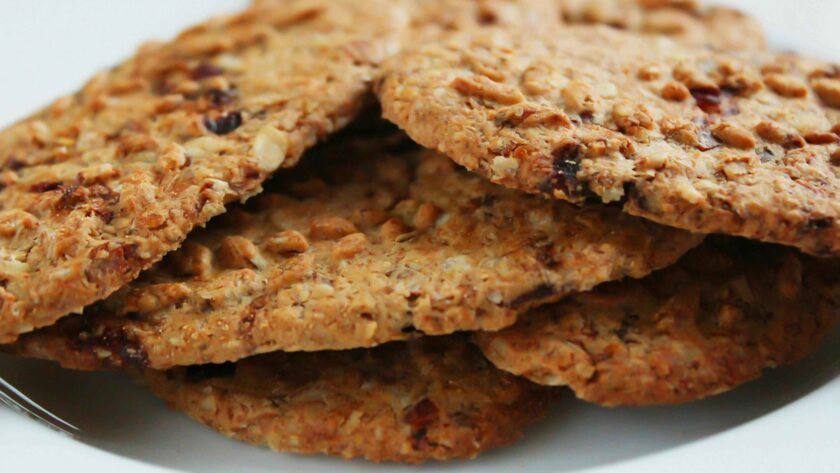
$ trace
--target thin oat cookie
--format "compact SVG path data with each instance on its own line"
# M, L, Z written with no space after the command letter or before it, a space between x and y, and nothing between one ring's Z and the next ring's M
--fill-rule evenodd
M203 230L195 232L181 248L118 294L75 317L25 337L8 349L21 355L57 360L69 368L96 369L137 364L157 369L229 361L272 351L310 351L367 347L423 334L441 335L470 330L499 330L514 323L518 313L610 280L644 276L671 263L700 242L701 237L648 222L602 206L585 209L500 187L460 168L449 159L414 145L403 134L360 139L365 123L357 123L356 129L312 153L297 169L280 173L267 191L244 206L237 206Z
M718 394L759 377L764 369L792 363L815 351L840 317L840 268L836 261L822 261L804 256L791 249L725 238L706 243L686 256L679 264L642 280L612 283L524 316L516 326L497 334L479 334L476 339L484 352L498 367L548 386L568 385L583 400L608 406L673 404L688 402Z
M731 8L704 5L697 0L559 0L564 21L569 24L602 24L625 30L647 34L664 35L687 44L712 47L725 50L734 49L759 49L765 47L765 38L762 26L757 20L742 12Z
M510 444L519 439L524 429L545 415L554 397L550 388L541 387L498 370L483 358L478 350L461 337L423 339L386 345L370 350L289 354L278 353L247 359L235 364L188 367L165 372L148 371L145 377L151 389L172 406L227 436L283 452L306 454L326 454L347 458L364 458L376 462L383 461L413 463L473 458L482 452Z
M224 204L256 194L263 180L279 167L293 167L304 150L349 121L365 101L379 61L393 50L406 21L404 11L386 0L361 3L348 0L288 0L281 6L254 7L234 16L215 19L188 30L170 43L143 46L133 58L112 70L97 75L77 94L60 99L42 111L0 133L0 342L11 342L20 334L51 324L61 317L109 295L179 245L192 229L224 211Z
M667 225L702 233L724 233L794 246L814 255L840 254L840 180L836 166L840 161L840 68L789 55L769 52L725 53L688 47L667 39L640 36L604 27L569 27L550 36L532 37L496 30L424 47L397 57L386 66L386 78L378 87L386 117L401 126L419 143L441 151L463 165L503 185L574 202L599 201L623 205L625 211Z

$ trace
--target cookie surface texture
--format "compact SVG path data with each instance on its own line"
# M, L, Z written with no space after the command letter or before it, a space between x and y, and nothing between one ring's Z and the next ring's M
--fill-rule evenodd
M257 194L264 179L279 167L293 167L304 150L351 119L364 103L377 65L391 50L406 15L387 0L364 4L347 0L331 1L285 1L283 7L254 7L235 16L216 19L190 29L170 43L144 46L133 58L114 69L95 76L79 93L58 100L46 109L0 133L0 342L7 342L111 294L181 244L189 232L223 211L226 203Z
M643 277L655 269L670 265L702 238L623 214L620 210L598 206L586 209L497 186L456 166L450 159L416 146L401 134L361 139L356 129L315 150L296 169L281 172L264 193L243 206L237 206L190 237L183 247L114 296L88 309L86 314L22 338L14 348L20 354L58 360L68 367L91 369L127 362L162 369L174 366L226 362L269 351L309 351L366 347L423 334L440 335L469 330L498 330L514 323L516 316L532 307L623 277Z
M723 233L799 247L810 254L840 254L840 183L836 163L840 162L840 68L788 55L766 52L726 53L686 46L670 40L590 26L568 27L549 37L525 37L498 30L459 38L443 44L422 47L396 58L386 67L386 79L378 85L385 116L405 129L412 138L502 185L575 202L598 201L622 206L626 212L668 225L701 233Z
M512 443L522 435L522 429L545 415L551 399L550 390L497 370L481 356L480 352L460 337L443 337L385 345L375 349L299 354L277 353L244 360L236 364L181 368L166 372L149 372L146 378L152 390L173 407L228 436L283 452L310 454L322 453L347 458L363 457L374 462L388 461L418 463L428 460L472 458L484 451Z
M613 283L522 316L518 325L497 334L480 334L476 339L486 355L501 368L545 385L568 385L582 400L610 406L671 404L688 402L727 391L760 376L763 370L792 363L816 350L835 324L840 314L840 282L836 263L803 256L792 249L724 239L707 243L687 255L678 265L637 281Z
M604 24L620 29L640 33L667 36L687 44L709 46L720 49L759 49L765 47L765 39L763 29L759 22L745 13L730 8L704 5L700 2L692 0L559 0L565 22L569 24Z

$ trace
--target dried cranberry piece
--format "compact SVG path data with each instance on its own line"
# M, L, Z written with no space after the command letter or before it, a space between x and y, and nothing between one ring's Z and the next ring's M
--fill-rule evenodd
M552 184L553 188L561 191L569 196L573 196L581 192L581 186L577 178L577 175L580 169L580 161L581 147L576 143L565 143L555 148L552 154L554 159L553 164L554 175Z
M722 95L720 90L716 88L694 88L690 90L691 95L696 99L697 104L705 113L712 114L721 114Z
M209 63L203 62L196 67L191 73L191 78L194 80L200 80L220 75L224 73L223 69L215 65Z
M227 134L237 129L242 125L243 121L241 113L237 111L238 112L232 112L215 118L205 117L204 122L205 127L211 132L218 135L222 135Z

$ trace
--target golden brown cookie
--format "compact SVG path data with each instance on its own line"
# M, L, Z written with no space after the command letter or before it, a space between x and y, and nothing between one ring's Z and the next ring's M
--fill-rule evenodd
M59 99L44 110L0 133L0 342L12 342L18 335L55 322L59 318L109 295L179 245L190 231L223 211L226 203L257 194L264 179L279 167L293 167L304 150L349 121L365 101L378 62L393 50L407 22L404 11L387 0L360 3L348 0L290 0L276 6L268 4L195 26L170 43L146 45L131 59L112 70L98 74L77 94Z
M19 354L57 360L67 367L86 369L121 366L125 361L164 370L173 366L224 362L272 351L310 351L367 347L420 334L441 335L467 330L498 330L515 323L516 315L536 306L623 276L642 277L673 262L701 241L701 237L660 226L607 207L579 208L500 187L458 167L447 158L418 147L399 134L361 138L365 124L374 129L381 121L354 124L355 129L309 155L298 169L282 172L265 193L243 206L236 206L205 229L194 233L181 248L118 294L75 317L21 339L12 349Z
M762 26L753 18L739 11L730 8L706 6L695 0L558 0L561 5L564 21L570 24L605 24L616 28L635 32L668 36L688 44L710 46L721 49L756 49L764 47L765 40Z
M419 463L424 461L472 458L485 451L510 444L520 438L524 428L545 415L552 396L550 390L497 370L481 356L480 352L460 337L423 338L410 342L385 345L371 350L293 354L279 353L246 359L236 364L189 367L165 372L148 371L146 378L152 390L172 406L227 436L280 451L307 454L323 453L348 458L362 457L375 462L388 461Z
M627 212L668 225L702 233L724 233L795 246L814 254L840 254L840 180L836 164L840 162L840 68L784 54L768 52L724 53L689 47L673 41L590 26L568 28L549 36L520 35L498 30L459 37L448 42L423 47L394 58L387 67L386 79L378 88L385 116L405 129L419 143L447 154L459 163L503 185L574 202L593 200L622 205Z
M549 386L569 385L582 400L610 406L682 403L721 393L760 376L764 369L792 363L814 351L840 317L840 273L837 261L822 261L801 255L792 249L724 238L709 241L686 256L679 264L640 280L613 283L522 316L518 325L499 333L478 334L477 341L487 356L500 368Z

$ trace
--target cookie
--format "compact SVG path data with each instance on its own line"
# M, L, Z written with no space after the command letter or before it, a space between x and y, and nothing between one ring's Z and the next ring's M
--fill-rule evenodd
M23 338L13 348L18 354L58 360L70 368L118 367L127 362L156 368L225 362L272 351L310 351L367 347L423 334L440 335L469 330L498 330L513 324L518 314L536 306L623 276L640 277L672 263L701 241L701 237L648 222L602 206L584 209L499 187L458 167L447 158L414 145L401 134L359 138L361 132L378 133L377 122L354 124L355 129L309 155L298 169L281 172L265 193L243 206L237 206L205 229L192 234L183 247L122 291L78 317Z
M143 46L132 59L93 78L79 93L58 100L42 111L0 133L0 343L12 341L20 334L50 323L114 292L179 245L191 230L224 211L224 204L256 194L263 180L279 167L293 167L304 150L349 121L364 104L375 69L383 57L394 50L398 33L403 30L404 11L385 0L363 5L348 0L330 1L294 0L279 6L255 7L237 15L209 21L185 32L172 42Z
M570 24L602 24L625 30L641 33L663 35L688 44L714 47L720 49L759 49L765 47L765 39L762 26L753 18L739 11L730 8L706 6L695 0L560 0L564 20Z
M542 384L570 386L580 399L609 406L683 403L722 393L760 376L764 369L792 363L813 352L834 326L840 313L840 274L837 261L822 261L806 257L791 249L724 238L706 243L686 256L678 265L654 274L644 280L613 283L523 316L517 325L503 332L479 334L476 339L486 355L500 368Z
M663 224L701 233L723 233L794 246L816 255L840 254L840 231L837 166L840 161L840 68L789 55L769 52L723 53L690 47L668 40L590 26L570 27L547 37L524 36L497 30L420 48L394 58L386 68L386 78L378 87L386 117L404 128L417 142L441 152L499 184L572 202L597 201L623 206L625 211Z
M521 437L523 429L545 415L552 398L551 391L497 370L481 356L480 352L460 337L418 339L411 342L385 345L372 350L288 354L278 353L247 359L235 364L188 367L165 372L148 371L146 379L153 392L174 407L227 436L283 452L335 455L348 459L362 457L375 462L387 461L413 463L426 461L473 458L482 452L510 444Z

